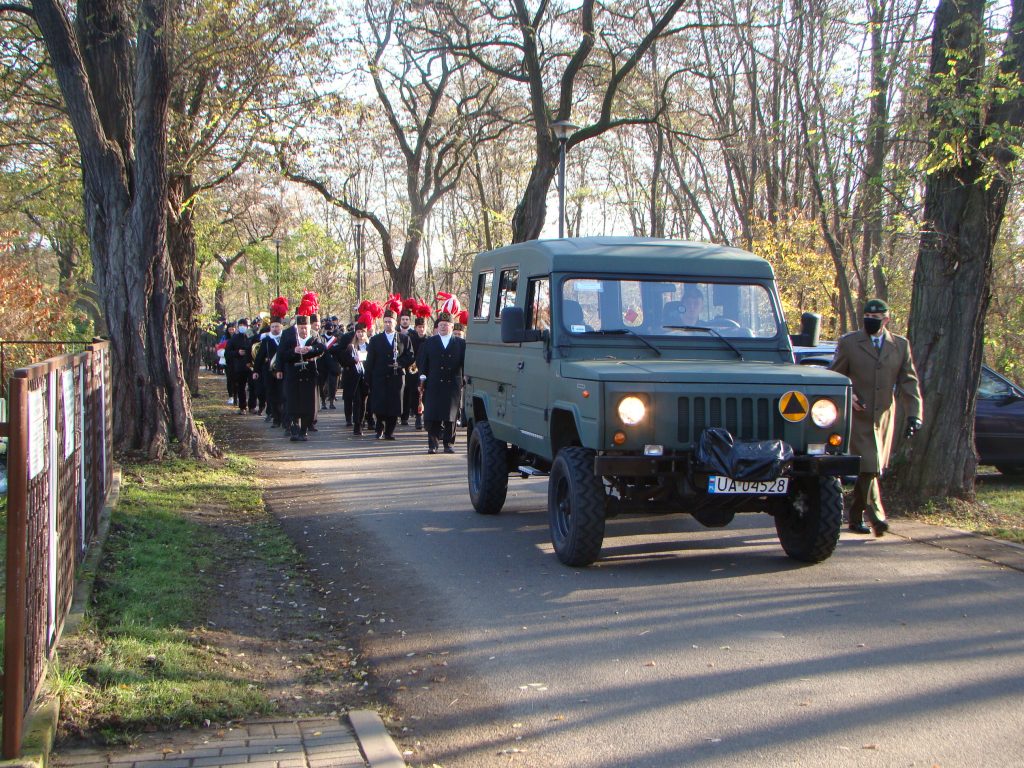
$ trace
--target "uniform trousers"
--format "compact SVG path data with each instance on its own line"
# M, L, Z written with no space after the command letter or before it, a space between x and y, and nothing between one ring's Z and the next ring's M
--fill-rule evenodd
M878 473L860 473L854 487L853 496L849 512L849 525L856 525L862 524L866 515L870 523L886 521L886 516L881 497Z
M251 392L252 383L250 378L252 373L246 369L236 369L233 379L235 404L239 409L244 411L248 408L256 409L255 397L250 401L249 395Z
M407 374L403 391L403 405L401 415L401 420L403 424L407 424L411 415L416 417L418 408L419 396L418 386L419 382L418 374Z
M428 448L435 450L438 448L439 442L443 442L445 447L451 446L455 438L455 426L453 421L444 421L426 420L425 424L428 440Z
M363 423L366 416L367 401L368 391L364 380L360 378L350 389L345 392L346 402L346 418L352 422L353 426L353 430L355 434L362 434Z

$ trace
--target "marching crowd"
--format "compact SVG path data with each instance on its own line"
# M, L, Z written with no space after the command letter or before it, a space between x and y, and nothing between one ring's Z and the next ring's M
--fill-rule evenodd
M460 420L465 352L464 334L467 315L453 295L439 293L437 313L424 301L392 295L383 303L364 301L359 305L355 321L344 326L335 315L321 319L316 293L305 293L289 325L287 299L280 297L271 302L268 316L224 324L212 349L227 378L228 404L236 406L240 414L260 414L293 441L307 441L309 432L316 432L318 412L337 409L339 388L346 425L357 435L373 433L379 440L394 440L396 425L414 423L416 430L426 430L428 453L454 453L455 429ZM432 334L427 332L427 321L433 318Z

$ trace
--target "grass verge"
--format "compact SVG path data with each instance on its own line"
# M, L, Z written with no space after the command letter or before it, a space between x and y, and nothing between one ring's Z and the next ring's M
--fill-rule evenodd
M294 561L294 548L265 511L251 461L229 456L216 464L179 460L123 465L121 496L115 513L85 630L61 645L61 656L49 671L49 689L62 695L62 717L66 733L91 733L107 743L122 743L143 729L200 725L270 712L272 706L260 689L259 681L217 663L217 652L201 640L203 616L211 600L221 599L215 580L222 555L233 547L222 530L204 521L204 513L216 508L218 520L226 515L246 523L247 550L274 565Z
M1017 543L1024 544L1024 482L997 474L986 473L978 476L976 487L976 499L971 502L954 499L948 499L941 503L931 502L921 508L907 512L907 516L928 523L947 526Z

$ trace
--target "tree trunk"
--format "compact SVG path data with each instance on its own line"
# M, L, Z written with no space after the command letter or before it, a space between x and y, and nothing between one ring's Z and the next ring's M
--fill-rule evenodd
M173 304L173 279L166 248L167 175L166 166L167 105L170 90L168 8L165 0L140 0L137 23L113 3L81 1L77 17L102 26L80 28L83 39L80 49L63 6L52 0L33 0L33 9L53 65L81 153L86 227L89 237L95 281L101 297L111 341L115 448L159 459L174 442L179 453L202 458L216 451L209 439L193 420L189 393L182 378ZM134 72L124 71L124 51L134 49ZM89 68L83 59L82 48L89 52Z
M551 151L551 142L546 142L548 148L546 158L538 157L523 195L515 210L512 221L512 237L514 244L539 238L546 216L546 197L557 170L557 150ZM538 156L540 153L540 147L544 142L538 142Z
M192 395L198 395L201 358L199 346L201 303L199 297L200 272L197 262L196 237L194 223L194 208L190 201L195 191L190 177L177 175L171 178L169 186L168 253L175 277L174 300L179 348L183 366L183 377Z
M1024 99L1019 95L1000 101L979 92L984 72L983 0L941 0L935 14L931 69L935 91L929 102L933 171L927 179L922 237L914 280L910 320L910 338L924 389L924 429L908 444L908 462L899 467L898 482L900 489L917 500L954 495L972 497L977 460L974 445L974 421L976 394L982 361L984 322L991 294L992 254L1005 210L1012 177L1009 164L1014 158L1008 129L1024 125ZM1020 78L1024 70L1024 2L1015 0L1001 67L1003 75ZM959 156L946 155L949 135L966 135L966 147Z
M227 262L221 261L222 272L219 276L215 287L214 302L214 307L216 315L227 322L231 321L227 313L226 300L225 296L227 283L230 279L235 261L232 260Z

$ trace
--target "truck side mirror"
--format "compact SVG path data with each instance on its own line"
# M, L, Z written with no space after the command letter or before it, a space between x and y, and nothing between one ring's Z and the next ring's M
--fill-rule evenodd
M501 328L501 339L503 343L520 343L538 341L542 339L542 331L533 329L525 329L525 313L523 309L518 307L508 306L502 309L500 314Z
M801 316L801 325L799 334L790 334L791 345L796 346L800 346L813 347L818 346L820 338L821 315L816 313L808 312L804 312Z

